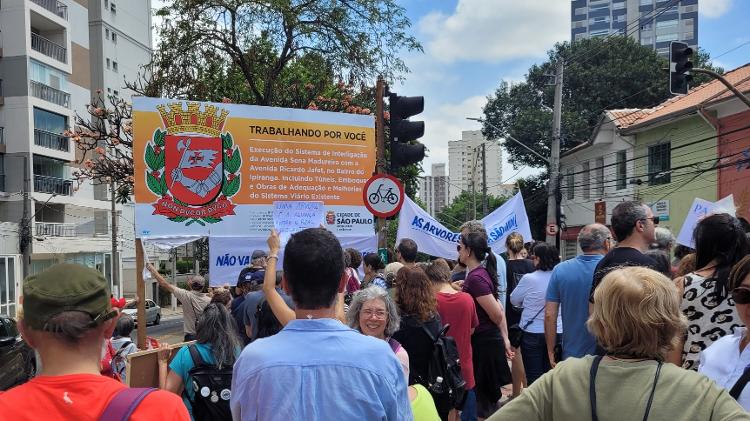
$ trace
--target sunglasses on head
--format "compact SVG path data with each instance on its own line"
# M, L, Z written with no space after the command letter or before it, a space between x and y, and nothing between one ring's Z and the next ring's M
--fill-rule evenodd
M750 304L750 288L744 287L738 287L731 291L731 294L735 304Z

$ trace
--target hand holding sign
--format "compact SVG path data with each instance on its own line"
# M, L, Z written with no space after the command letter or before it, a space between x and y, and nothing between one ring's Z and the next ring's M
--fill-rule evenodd
M323 202L301 201L275 201L274 206L273 217L274 227L281 235L294 233L309 228L319 227L323 222L325 210Z

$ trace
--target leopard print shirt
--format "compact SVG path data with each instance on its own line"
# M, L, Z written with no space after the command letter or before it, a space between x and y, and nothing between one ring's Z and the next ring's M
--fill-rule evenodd
M699 363L699 358L701 351L723 336L733 333L736 328L741 327L742 323L735 312L735 305L731 297L719 297L715 291L716 280L712 278L706 278L694 273L685 276L683 298L681 305L681 309L688 321L687 335L682 352L683 368L697 371Z

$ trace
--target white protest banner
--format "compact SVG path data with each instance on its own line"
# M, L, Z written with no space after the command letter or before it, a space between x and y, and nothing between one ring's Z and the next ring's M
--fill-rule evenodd
M325 211L323 202L303 201L274 201L273 219L275 229L280 233L293 233L308 228L318 227L323 224Z
M228 237L224 236L218 237L211 236L209 240L209 286L221 286L225 284L235 287L240 272L243 268L250 265L250 258L253 251L257 249L268 251L267 238L259 237ZM377 252L377 237L373 235L367 236L350 236L338 238L343 248L353 248L363 253ZM285 244L282 243L276 270L281 270L283 262L283 253Z
M505 240L508 235L512 232L519 232L523 237L525 241L531 241L532 237L529 223L523 199L521 193L519 192L494 211L482 219L482 221L488 233L489 241L489 245L496 254L500 254L506 251Z
M399 224L396 241L397 245L402 238L409 238L413 240L417 243L419 252L433 256L456 260L457 254L456 246L459 239L459 233L455 233L445 227L439 222L416 204L409 197L405 197L404 203L400 211L399 218Z
M695 198L688 213L677 238L677 243L693 248L695 247L693 232L699 221L709 215L719 213L727 213L735 217L736 210L734 202L733 195L730 195L716 202L712 202L699 198Z

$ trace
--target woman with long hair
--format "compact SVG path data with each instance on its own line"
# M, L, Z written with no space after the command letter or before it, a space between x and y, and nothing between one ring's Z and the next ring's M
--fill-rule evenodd
M363 257L364 277L361 284L362 289L366 288L372 285L378 286L384 289L388 289L388 285L386 281L385 276L383 273L385 266L379 255L376 253L368 253Z
M594 293L593 311L586 325L607 355L567 358L532 384L519 396L491 417L489 421L544 421L548 420L563 421L596 420L618 421L647 420L749 420L750 416L732 399L728 392L703 375L664 362L667 352L675 346L675 338L685 329L685 318L681 312L675 285L664 275L645 267L627 267L609 272Z
M506 275L508 291L505 305L506 323L510 326L517 326L521 318L521 311L510 303L510 298L512 293L523 276L528 273L534 272L535 268L533 262L527 258L526 248L525 250L523 236L517 232L511 232L506 239L506 247L508 258L506 263L507 273ZM511 371L513 380L512 387L512 398L516 397L526 385L526 376L519 343L511 343L514 354L511 366Z
M466 266L466 277L462 287L474 300L479 322L471 338L477 401L477 416L484 419L497 410L497 403L501 396L501 387L513 381L507 359L514 357L509 341L505 313L502 305L498 300L499 296L497 270L497 263L494 255L488 245L488 238L484 229L472 229L468 226L460 236L457 246L458 260Z
M220 303L210 303L204 310L198 321L196 329L196 343L183 346L177 353L170 363L169 360L169 348L159 350L159 372L160 388L164 389L183 396L183 400L192 417L193 413L191 402L195 402L195 391L193 387L185 387L192 384L189 372L195 366L190 351L190 347L195 347L204 363L213 365L219 369L233 366L241 351L242 345L238 335L234 319L226 307Z
M697 371L700 352L712 344L715 340L732 333L738 324L733 321L734 303L730 295L729 274L733 266L748 253L748 240L738 219L726 213L709 215L699 222L694 231L696 255L695 266L697 270L674 280L682 297L681 308L688 320L688 327L679 347L670 354L669 362Z
M523 276L511 296L510 300L513 305L522 308L522 312L519 324L522 330L521 345L523 362L526 372L527 383L531 384L543 374L551 369L545 337L544 323L545 315L546 295L553 269L559 262L559 254L556 247L545 243L538 243L532 250L532 257L536 270ZM562 337L562 321L558 314L557 321L557 337L559 342Z

